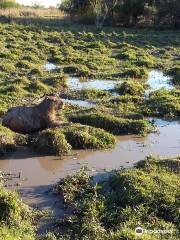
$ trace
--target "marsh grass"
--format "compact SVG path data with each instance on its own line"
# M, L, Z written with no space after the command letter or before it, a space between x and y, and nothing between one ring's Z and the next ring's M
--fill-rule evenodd
M62 156L69 154L71 149L101 149L112 148L115 144L115 137L112 135L100 129L97 129L89 126L85 126L78 124L71 124L70 126L52 129L48 129L41 132L36 136L29 136L29 145L35 148L35 150L44 154L53 154L57 155Z
M121 118L115 117L111 115L97 112L98 113L82 113L69 115L69 119L74 122L78 122L82 124L88 125L99 128L103 129L111 133L116 135L129 134L146 134L149 130L148 126L148 122L145 120L137 120Z
M74 149L103 149L112 148L115 144L115 137L112 135L103 130L88 126L85 126L76 124L74 125L73 125L64 129L63 132L68 142Z
M35 220L38 215L29 207L23 203L22 202L16 192L6 190L1 184L0 187L0 225L1 223L0 230L0 238L3 240L17 240L22 239L35 240L35 228L33 225L33 221L35 224Z
M178 199L179 177L179 158L169 159L156 159L152 157L148 157L147 159L137 164L136 168L120 170L111 173L110 177L103 182L95 183L85 169L82 169L73 176L69 176L59 182L55 188L55 192L63 196L66 206L71 206L75 214L64 219L62 223L65 228L65 233L70 237L81 238L90 240L95 239L101 240L108 239L114 240L121 239L136 239L135 229L138 225L145 229L168 229L173 231L172 234L164 234L162 239L168 239L170 238L174 240L178 238ZM161 235L154 234L150 235L145 233L140 238L144 240L154 240L161 239Z
M146 108L144 108L144 112L147 114L152 115L164 117L171 117L171 118L180 116L180 91L178 90L173 90L169 91L164 89L162 89L151 93L146 103Z
M64 155L68 154L71 148L71 146L67 141L64 135L60 130L56 129L48 129L39 133L37 137L33 138L32 139L32 145L36 151L41 152L44 154L52 154L61 156Z
M179 64L177 57L179 50L178 32L164 31L159 33L154 31L128 29L117 29L105 28L100 32L89 26L62 26L40 27L33 25L28 26L12 24L0 24L1 37L0 42L0 113L1 117L10 107L20 105L31 105L32 99L41 96L45 93L60 93L72 99L76 99L96 101L99 100L94 112L93 111L85 112L77 106L67 105L63 111L65 118L107 131L114 134L144 134L148 132L148 125L142 116L168 116L175 117L179 116L179 93L176 85L176 90L170 91L151 92L149 100L145 100L143 96L147 75L149 68L154 67L165 69L171 69L175 65L178 69ZM118 87L122 96L112 97L111 92L91 89L85 89L73 92L67 88L67 80L68 74L96 79L108 79L125 80L124 84ZM57 64L57 68L52 71L46 70L44 66L50 60ZM85 140L81 143L85 145L86 138L90 132L86 132L82 134ZM97 143L102 145L102 138L98 138ZM93 134L88 138L92 140L95 136ZM31 99L30 101L24 101L24 99ZM76 137L73 131L72 137Z
M128 80L130 81L126 81L121 84L117 85L115 88L116 91L121 95L127 95L125 94L132 95L143 96L145 93L145 88L147 87L146 85L134 80Z
M15 133L14 133L10 130L9 129L4 127L0 125L0 155L4 155L6 153L14 151L16 149L15 138Z

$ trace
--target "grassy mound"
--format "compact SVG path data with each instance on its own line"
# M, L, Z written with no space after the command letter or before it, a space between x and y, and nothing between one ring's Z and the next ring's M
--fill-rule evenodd
M68 234L69 238L82 239L92 240L93 239L103 240L136 239L135 229L139 226L144 229L153 230L162 229L171 231L163 234L163 239L178 239L178 222L179 194L178 190L180 186L179 175L179 159L167 159L162 160L158 159L149 158L137 164L137 168L120 170L112 174L110 178L104 182L96 184L83 168L76 175L67 177L56 186L55 190L63 196L66 206L71 206L74 214L65 219L62 223L65 228L64 234ZM150 234L145 232L141 236L141 240L158 240L162 239L162 234Z
M107 99L111 97L111 93L109 91L93 89L93 88L91 89L85 89L74 91L76 90L71 90L67 89L66 91L63 90L61 94L62 97L65 98L63 97L70 99L87 100L93 101L102 99Z
M0 125L0 155L2 155L8 152L14 151L16 147L15 138L15 133L14 133L10 130L7 128Z
M133 82L133 80L129 80L129 81L124 82L121 84L116 86L116 90L119 94L124 95L128 94L130 95L134 95L143 96L145 91L145 86L139 82L134 80Z
M74 122L78 122L82 124L88 125L99 128L103 129L111 133L116 135L127 134L146 134L148 131L148 124L146 120L139 120L125 119L112 116L108 114L96 113L79 113L81 114L76 114L69 116L70 120Z
M176 66L172 68L167 72L167 73L171 75L172 77L172 83L176 85L180 85L180 66Z
M33 219L35 215L30 208L26 205L22 203L18 196L15 192L5 190L1 185L0 188L0 239L3 240L34 240L35 238L35 232L33 227L32 226Z
M172 91L165 90L161 89L163 90L158 90L154 92L151 93L148 100L147 101L147 109L143 109L145 110L145 113L149 113L149 115L161 116L165 116L172 117L180 116L180 91L178 90L170 90Z
M63 132L65 135L66 139L71 146L76 149L105 149L110 148L115 145L115 140L114 136L108 133L103 130L87 126L77 125L79 124L71 126L63 130Z
M75 124L59 129L58 128L52 129L48 129L43 131L39 133L37 137L32 137L31 142L32 146L39 152L58 155L60 156L65 155L69 152L71 148L76 149L104 149L113 147L115 143L115 137L108 133L103 130L77 124Z
M66 140L64 134L58 129L48 129L39 133L36 139L34 137L32 143L32 144L37 151L40 152L48 154L63 155L67 154L70 151L71 147L69 144Z

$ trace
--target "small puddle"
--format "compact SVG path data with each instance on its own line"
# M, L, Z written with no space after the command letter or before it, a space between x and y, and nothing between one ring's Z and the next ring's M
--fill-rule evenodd
M52 71L56 69L57 67L55 64L48 62L44 64L44 67L46 71Z
M151 90L150 91L158 90L162 88L164 88L168 90L172 89L174 88L170 81L171 78L168 76L164 75L164 73L162 71L158 70L151 70L149 73L148 79L147 82L150 86Z
M70 89L77 90L88 89L105 90L109 91L114 89L115 85L121 81L105 80L86 80L75 77L69 77L67 83Z
M80 107L94 107L98 104L92 102L80 100L74 100L66 99L62 99L63 102L68 103L74 105L78 105Z

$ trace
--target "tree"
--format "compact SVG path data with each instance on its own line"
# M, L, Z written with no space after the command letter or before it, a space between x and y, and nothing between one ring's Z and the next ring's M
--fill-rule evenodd
M0 0L0 8L16 8L20 7L20 3L19 5L15 0Z

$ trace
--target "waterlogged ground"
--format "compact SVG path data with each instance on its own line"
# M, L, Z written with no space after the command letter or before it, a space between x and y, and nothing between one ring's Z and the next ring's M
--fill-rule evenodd
M0 167L3 171L15 173L22 171L24 180L15 179L12 184L20 182L23 187L34 187L52 184L56 182L59 178L64 177L69 174L85 165L92 169L97 173L112 170L121 167L132 167L134 163L145 158L148 155L153 155L163 157L167 156L172 157L180 154L180 121L167 121L159 119L155 119L158 129L157 133L152 133L145 137L141 137L136 135L122 136L117 137L117 143L114 149L102 151L83 150L73 151L71 156L68 156L61 159L59 157L51 156L41 156L34 152L28 148L22 148L7 157L0 160Z
M125 121L134 121L133 117L144 118L150 120L154 119L158 131L149 133L144 137L140 135L132 135L116 136L117 144L110 150L72 150L70 155L62 157L43 155L38 154L28 147L19 147L17 151L1 156L0 161L0 170L13 174L11 179L6 182L6 187L18 189L24 201L30 205L43 209L54 210L56 216L61 216L65 213L60 202L53 195L49 194L49 190L59 179L75 172L83 166L87 166L93 175L97 176L101 179L111 170L131 167L138 161L149 155L164 157L170 157L180 155L180 127L179 116L180 112L179 89L179 65L178 56L180 52L178 32L146 32L137 30L97 32L91 29L82 32L82 29L46 29L40 31L36 28L11 25L0 25L2 36L0 43L1 50L0 55L0 117L6 112L10 106L23 105L30 105L41 96L46 93L59 93L66 104L64 110L58 114L64 121L71 121L73 114L82 114L82 120L86 113L90 112L89 119L94 111L98 117L102 112L111 124L119 118ZM42 223L41 233L45 230L47 225ZM108 131L107 127L102 123L103 128ZM95 120L92 126L96 127ZM78 119L76 115L73 119ZM172 120L162 120L163 118Z

